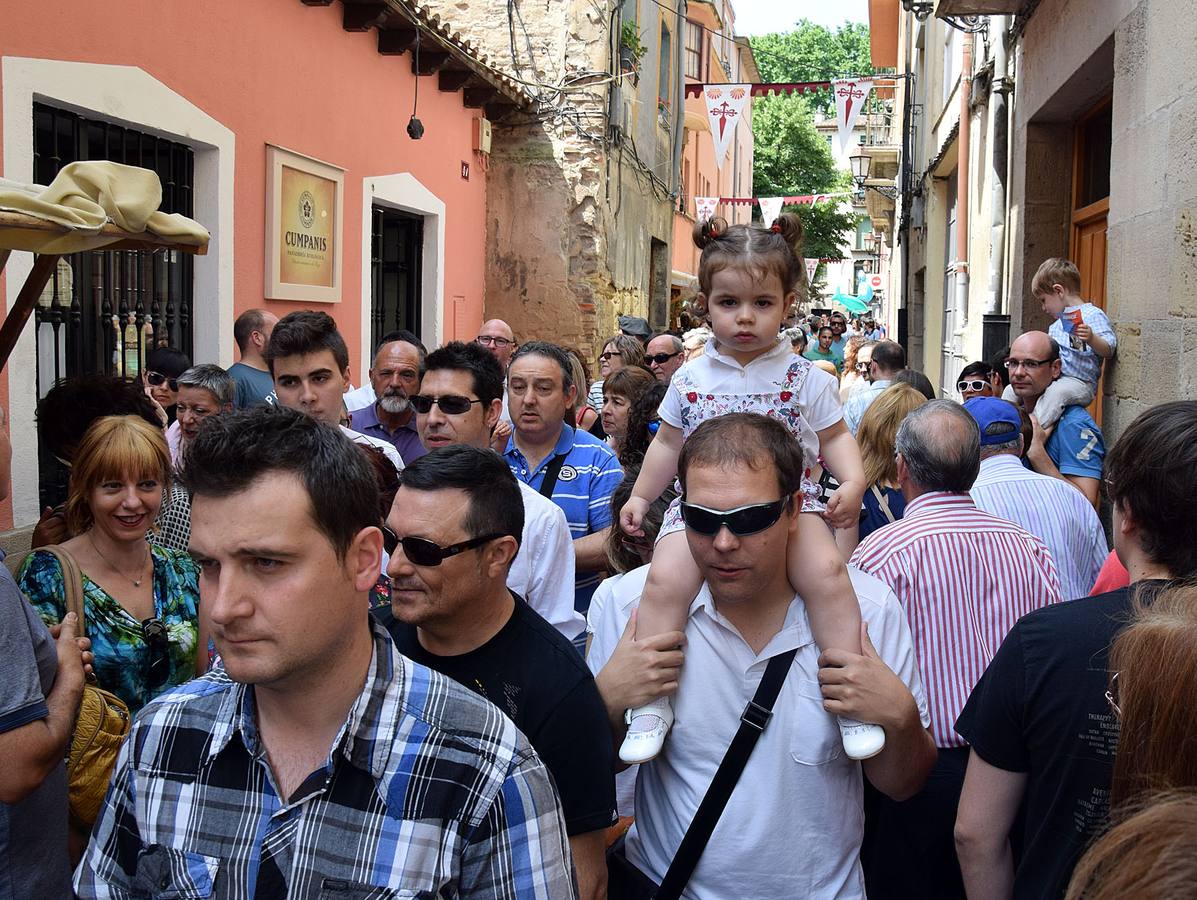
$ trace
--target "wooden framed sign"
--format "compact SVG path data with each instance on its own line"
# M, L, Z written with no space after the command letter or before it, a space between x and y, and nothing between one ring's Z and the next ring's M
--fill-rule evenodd
M267 145L266 243L265 298L320 302L340 302L342 290L342 226L344 183L344 170L279 147Z

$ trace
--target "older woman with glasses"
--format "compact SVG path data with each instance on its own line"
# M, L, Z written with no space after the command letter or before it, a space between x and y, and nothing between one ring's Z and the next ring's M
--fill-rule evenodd
M75 453L65 511L68 527L75 536L58 546L75 561L82 575L83 612L95 657L94 670L100 685L124 700L133 715L155 696L207 669L206 640L199 627L198 568L186 553L151 545L145 538L162 505L163 489L172 477L169 453L163 433L136 416L106 416L91 424ZM45 622L56 625L66 613L66 585L58 557L41 548L30 553L18 571L18 584Z
M634 365L644 366L644 346L635 338L621 333L613 336L607 340L598 358L600 378L591 385L588 397L588 404L601 414L603 407L603 381L621 368Z

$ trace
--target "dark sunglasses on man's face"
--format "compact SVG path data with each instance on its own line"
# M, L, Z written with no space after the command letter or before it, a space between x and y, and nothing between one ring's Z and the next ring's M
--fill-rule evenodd
M786 497L773 502L747 505L727 510L716 510L683 501L680 505L681 517L687 528L706 536L716 536L725 525L733 535L744 537L766 530L778 522L787 504Z
M168 377L158 372L146 370L146 379L149 384L153 386L160 386L165 382L171 391L178 391L178 385L177 379Z
M492 533L444 547L426 539L411 536L400 538L389 526L383 525L381 529L384 540L384 548L389 555L394 555L397 548L401 546L408 561L415 565L425 567L437 567L446 559L471 549L477 548L506 535L499 533Z
M481 399L471 399L458 395L445 395L438 397L433 397L418 394L410 397L410 404L419 415L428 414L435 403L443 413L450 415L459 415L468 412L473 403L481 403Z
M663 365L669 360L679 355L683 351L677 351L672 353L661 353L645 356L645 363L652 364Z

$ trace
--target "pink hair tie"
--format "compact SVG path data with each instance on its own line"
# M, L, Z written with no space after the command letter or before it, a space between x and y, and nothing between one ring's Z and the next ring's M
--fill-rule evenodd
M780 234L782 230L780 224L775 221L770 227L771 232Z

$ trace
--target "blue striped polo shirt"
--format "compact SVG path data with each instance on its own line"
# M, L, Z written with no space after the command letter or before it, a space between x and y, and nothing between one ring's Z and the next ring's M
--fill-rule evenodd
M532 488L539 491L549 464L556 455L566 455L551 498L564 512L573 538L577 539L602 530L612 523L611 498L623 475L618 459L607 444L587 432L563 424L561 435L555 447L534 470L530 469L527 459L515 445L514 436L509 439L504 456L515 476ZM575 608L583 614L587 611L591 597L600 580L599 573L578 570L575 576Z

